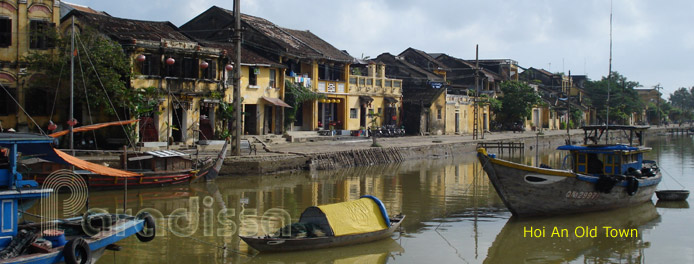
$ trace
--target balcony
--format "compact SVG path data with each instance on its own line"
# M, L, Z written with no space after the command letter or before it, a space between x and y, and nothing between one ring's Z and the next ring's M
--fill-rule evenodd
M317 92L323 93L344 94L348 93L349 92L347 88L346 89L346 84L345 82L333 81L319 80L318 83Z
M349 75L349 89L354 93L360 94L364 93L369 93L371 94L376 93L392 95L402 95L402 80L398 79L392 79L379 77L375 77L355 75Z

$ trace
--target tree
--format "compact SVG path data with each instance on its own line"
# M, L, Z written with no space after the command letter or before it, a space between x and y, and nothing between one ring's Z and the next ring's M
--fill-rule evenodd
M298 108L303 102L315 100L324 99L325 97L324 95L316 93L307 88L286 80L285 83L285 101L293 108L285 108L285 128L289 128L290 125L296 121L296 116Z
M88 105L92 109L102 109L109 114L115 114L117 110L113 107L126 109L128 115L134 115L138 112L137 108L145 104L144 99L139 91L134 91L128 88L128 81L130 77L130 61L120 45L88 27L75 36L74 94L75 102L79 104ZM55 87L59 83L58 89L66 92L69 88L70 72L71 65L70 36L57 37L57 52L49 53L33 51L25 58L28 64L29 70L42 73L43 78L34 78L30 86L45 87Z
M672 105L673 106L683 110L689 110L694 109L694 86L688 90L682 86L670 95L669 100Z
M602 122L606 122L607 110L609 106L609 118L610 123L626 123L629 119L632 113L639 113L645 108L634 88L642 86L638 82L630 81L625 77L616 72L612 72L612 78L603 77L600 81L588 81L585 86L588 97L597 111L597 118ZM610 96L609 105L607 105L608 83Z
M530 116L533 107L541 102L539 94L531 87L528 84L517 81L505 81L501 83L501 90L503 95L499 100L501 103L500 109L498 104L492 104L491 107L495 111L498 122L502 124L510 124L521 121Z

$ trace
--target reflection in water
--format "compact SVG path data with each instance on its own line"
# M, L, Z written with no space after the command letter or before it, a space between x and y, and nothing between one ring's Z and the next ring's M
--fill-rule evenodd
M689 208L689 204L686 200L684 201L662 201L658 200L655 206L659 208L680 208L685 209Z
M536 219L509 219L494 241L488 252L487 258L483 263L502 263L512 260L517 263L561 263L575 261L581 258L586 262L599 262L614 263L624 259L629 263L644 261L643 249L649 246L649 242L644 242L643 237L645 229L653 228L659 220L659 216L652 202L648 202L633 207L604 212ZM637 232L627 232L623 233L626 237L609 237L605 227L629 231L636 228ZM534 229L542 232L526 232Z
M658 204L647 203L637 207L586 215L578 215L545 219L509 220L511 216L497 195L475 158L475 153L461 157L414 161L397 164L286 174L218 178L215 183L202 183L191 185L128 191L127 204L133 215L146 207L159 211L157 239L145 245L130 237L119 244L124 251L106 254L98 263L239 263L353 263L357 262L453 263L572 262L666 262L693 263L694 255L679 255L666 252L694 252L694 236L681 236L681 227L694 223L694 217L687 204ZM366 193L381 198L390 214L402 213L408 216L402 226L404 233L395 240L386 240L355 246L282 254L257 254L238 238L238 234L265 233L299 218L304 209L309 206L353 200ZM656 159L670 176L664 175L663 185L675 185L668 177L674 176L689 189L694 188L694 182L686 172L694 169L694 148L690 138L676 140L662 138L646 143L655 148L650 159ZM589 238L523 238L523 226L547 226L547 236L551 227L565 228L573 232L577 226L608 226L637 229L640 237L621 239ZM550 151L548 147L541 147L538 161L534 151L526 151L525 156L514 157L515 161L527 164L543 163L559 169L564 161L563 153ZM91 195L90 205L113 211L123 206L123 192L96 192ZM291 219L284 219L278 214L267 214L273 208L285 210ZM190 218L180 217L185 211L198 213ZM179 233L189 233L184 237L173 234L172 229ZM657 233L651 227L658 224Z
M245 260L244 263L271 263L278 264L301 263L376 263L374 264L386 263L389 258L401 255L405 251L397 241L389 238L387 239L370 243L359 245L344 247L337 249L326 249L298 252L280 253L260 254Z

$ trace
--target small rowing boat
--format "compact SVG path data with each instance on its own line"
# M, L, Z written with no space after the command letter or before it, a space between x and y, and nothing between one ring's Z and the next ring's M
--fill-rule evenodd
M496 158L494 154L488 154L484 148L479 148L477 156L495 189L508 209L516 216L530 216L580 213L618 208L642 203L650 200L662 178L660 171L655 161L643 160L643 153L650 151L648 147L641 146L646 126L606 126L584 126L584 145L562 145L557 149L570 151L565 161L570 163L566 169L554 169L544 165L538 167L525 165ZM629 144L597 144L606 129L623 131L629 140ZM640 143L634 147L633 140L636 135Z
M405 216L388 217L386 210L383 204L378 198L368 195L354 201L310 207L303 212L298 222L282 228L275 235L259 236L240 236L249 246L261 252L279 252L308 250L358 244L389 238L400 226Z

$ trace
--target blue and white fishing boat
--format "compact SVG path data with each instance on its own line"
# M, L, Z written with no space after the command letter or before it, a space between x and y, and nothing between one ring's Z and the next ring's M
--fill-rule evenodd
M52 145L55 139L47 136L23 133L0 133L0 194L0 263L92 263L101 256L106 249L117 249L116 242L133 235L145 243L155 237L155 221L149 214L137 217L121 214L85 214L84 216L65 219L49 219L40 223L20 222L23 214L29 214L24 210L39 199L43 202L56 190L49 188L40 188L34 180L23 180L21 173L17 172L17 162L19 155L40 155L41 158L69 163L57 155ZM94 170L105 169L96 164L90 164ZM116 173L119 171L111 169L110 173Z
M584 145L566 145L558 147L559 150L565 150L570 153L565 160L567 164L566 169L555 169L543 165L538 167L502 160L482 148L478 149L478 158L499 196L513 215L522 216L555 215L598 211L636 205L650 200L662 178L660 171L655 161L643 159L643 154L652 149L642 146L643 136L648 126L614 126L596 125L584 127ZM604 131L621 131L628 140L628 144L613 143L609 144L598 144L604 133ZM635 146L634 139L638 139L639 143Z

